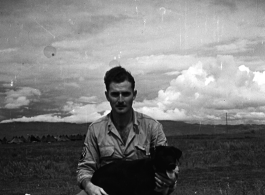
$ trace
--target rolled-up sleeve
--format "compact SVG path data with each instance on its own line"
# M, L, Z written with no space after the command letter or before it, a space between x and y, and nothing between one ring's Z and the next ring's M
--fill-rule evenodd
M154 147L160 145L167 145L167 140L165 134L163 130L163 127L161 123L158 122L154 124L152 131L151 143L151 147Z
M88 131L85 139L83 148L82 153L80 159L78 163L77 170L77 181L79 186L82 187L81 184L84 179L89 180L92 178L93 174L98 167L99 157L99 153L97 144L97 139L94 132L92 127L90 126L88 129Z

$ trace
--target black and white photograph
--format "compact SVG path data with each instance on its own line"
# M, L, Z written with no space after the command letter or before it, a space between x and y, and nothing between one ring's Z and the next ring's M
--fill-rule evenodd
M169 195L265 195L265 0L0 0L0 194L7 195Z

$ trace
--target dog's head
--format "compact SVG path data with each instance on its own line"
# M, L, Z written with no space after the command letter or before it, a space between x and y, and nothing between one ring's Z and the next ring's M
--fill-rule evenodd
M179 160L182 154L182 151L175 147L171 146L158 146L156 147L151 149L151 157L153 161L156 171L159 172L166 174L170 179L174 173L179 171L178 170Z

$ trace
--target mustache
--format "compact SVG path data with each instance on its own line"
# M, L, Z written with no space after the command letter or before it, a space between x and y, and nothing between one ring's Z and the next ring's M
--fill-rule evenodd
M125 107L127 105L124 103L119 103L115 106L120 107Z

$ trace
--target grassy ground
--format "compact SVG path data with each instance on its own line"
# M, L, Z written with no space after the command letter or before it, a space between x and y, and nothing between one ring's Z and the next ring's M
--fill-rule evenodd
M246 194L265 195L265 145L264 138L254 134L237 134L239 135L217 136L193 136L171 137L168 138L170 144L178 147L183 150L184 155L182 159L182 170L180 175L178 188L176 194L200 194L211 195L215 194L236 195L248 195Z
M49 143L30 143L17 145L9 144L5 144L1 145L0 153L1 157L0 166L1 167L0 174L0 194L6 195L17 194L25 194L27 193L32 195L73 194L77 193L79 190L76 184L76 175L75 170L79 159L82 146L82 141L76 142L62 142L47 144Z
M254 134L247 134L223 136L214 135L180 136L176 136L168 137L169 144L176 146L183 151L183 156L181 164L181 171L177 190L172 194L195 194L216 195L214 194L227 195L231 194L242 195L249 194L261 195L265 194L265 145L264 138L253 133ZM80 191L76 184L76 175L75 171L82 147L82 141L71 141L73 142L41 143L30 143L17 145L9 144L4 144L0 145L0 195L23 195L27 193L33 195L51 195L55 194L68 195L74 195Z

